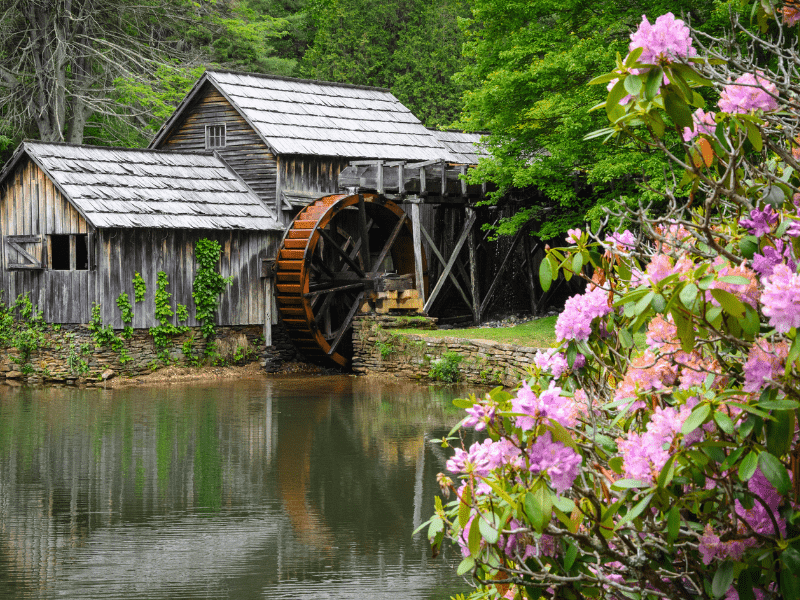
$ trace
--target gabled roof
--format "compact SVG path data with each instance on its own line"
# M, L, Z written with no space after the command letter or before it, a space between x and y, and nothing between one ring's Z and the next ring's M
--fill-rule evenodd
M226 71L206 71L187 97L158 133L150 147L156 147L181 117L185 109L206 82L211 83L245 119L276 154L295 154L359 158L411 160L451 160L449 153L436 137L387 89Z
M29 156L45 173L92 226L99 228L138 228L279 230L283 228L259 198L223 160L211 153L187 153L86 146L24 141L0 175L0 185L4 182L22 157Z
M478 133L470 133L454 130L445 131L431 130L437 138L449 152L451 156L450 162L469 165L478 165L478 158L488 156L481 146L480 141L482 136Z

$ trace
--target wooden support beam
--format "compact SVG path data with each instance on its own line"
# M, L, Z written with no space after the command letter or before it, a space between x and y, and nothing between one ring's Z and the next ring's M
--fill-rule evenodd
M480 307L480 315L484 314L490 303L493 295L511 258L517 246L523 235L526 235L527 228L519 229L515 236L508 251L507 252L502 263L495 276Z
M447 263L428 232L424 227L421 227L421 231L428 243L433 253L441 263L444 268ZM454 274L451 271L448 276L464 300L467 306L471 306L471 302L467 295L462 288Z
M423 303L425 302L425 287L422 254L423 249L421 235L421 227L420 208L418 202L411 205L412 232L414 249L416 284L416 288Z
M465 242L476 220L476 216L474 212L467 217L464 227L444 270L429 298L425 303L423 311L427 313L441 290L457 258L459 253Z
M441 182L440 191L440 195L445 198L448 194L447 185L447 165L443 160L440 165L440 178Z
M377 161L377 178L376 189L378 194L382 195L385 193L384 184L384 166L383 161Z
M274 279L273 277L264 277L264 288L265 300L264 305L265 309L263 331L264 342L266 347L272 346L272 322Z
M337 333L335 340L331 345L327 353L329 356L334 354L339 344L342 340L345 334L349 328L356 313L361 306L365 295L363 291L358 294L356 299L353 303L346 318Z
M532 241L530 236L526 234L524 241L524 250L526 257L526 271L527 275L530 301L531 311L532 316L537 314L539 301L536 290L536 277L533 266L533 254L538 251L539 245L539 241L532 249Z
M467 183L465 177L467 169L467 165L461 165L459 168L461 187L461 193L462 197L467 197Z
M471 303L469 302L473 316L473 324L480 325L482 317L481 310L480 290L477 260L476 234L473 228L469 234L468 244L469 264L469 277L471 297ZM475 217L475 209L470 207L466 209L466 218Z
M369 244L369 226L367 222L366 206L363 194L358 194L358 200L359 222L360 234L362 242L361 247L361 261L364 266L365 271L372 271L370 247ZM379 170L382 172L382 165Z
M398 174L398 195L403 196L405 193L405 162L401 162L397 164Z
M393 246L403 228L407 218L400 218L398 222L390 235L376 260L376 263L373 265L372 270L378 271L389 252Z
M318 230L320 234L340 255L344 260L354 271L358 273L360 277L366 277L365 273L357 263L341 248L339 246L336 241L328 232L321 228Z

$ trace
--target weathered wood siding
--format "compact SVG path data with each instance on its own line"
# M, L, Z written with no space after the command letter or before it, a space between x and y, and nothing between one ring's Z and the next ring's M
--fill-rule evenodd
M349 165L350 159L332 157L298 156L278 156L279 190L286 190L288 194L293 190L305 192L319 192L320 196L338 192L338 174Z
M134 328L155 327L155 292L158 272L163 270L167 275L173 311L178 303L188 306L190 318L186 325L196 325L192 287L196 270L194 249L197 241L202 238L217 240L222 247L220 272L225 278L233 274L233 282L222 295L217 320L218 325L263 325L266 306L265 302L264 281L261 277L261 259L274 256L282 234L277 232L180 230L110 229L99 231L97 243L97 302L102 305L103 322L117 328L123 327L116 301L123 291L128 294L134 307ZM133 277L136 272L140 273L147 286L145 301L134 305Z
M57 323L80 323L88 321L91 303L94 293L95 273L91 271L48 271L47 234L88 234L91 229L81 215L64 197L33 161L27 159L22 161L0 191L0 232L3 238L2 249L2 275L0 281L3 302L10 303L20 294L29 293L32 302L43 312L46 320ZM34 244L24 244L24 249L42 262L43 270L10 270L6 268L9 263L26 262L5 244L5 238L10 235L39 235L41 242Z
M276 188L276 161L275 157L257 134L245 120L211 84L206 84L193 102L185 111L186 117L178 123L159 145L161 149L185 151L205 150L206 125L226 124L226 147L216 149L219 154L271 208L275 208Z

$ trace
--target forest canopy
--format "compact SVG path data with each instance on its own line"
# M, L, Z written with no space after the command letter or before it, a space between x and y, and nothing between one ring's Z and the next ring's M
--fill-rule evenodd
M534 234L548 240L587 220L597 222L603 207L654 201L661 196L646 187L663 180L664 159L629 145L587 144L583 136L600 127L605 115L590 109L603 99L603 86L585 86L593 74L612 67L617 53L626 54L629 37L644 15L670 11L683 16L701 31L719 31L728 20L729 4L718 0L637 0L624 4L609 1L561 0L315 0L0 0L0 148L8 151L22 138L126 146L145 146L206 67L212 67L387 87L429 127L455 128L484 133L489 155L474 172L472 178L494 182L499 190L488 202L493 203L512 189L521 209L498 225L498 234L509 234L532 221Z

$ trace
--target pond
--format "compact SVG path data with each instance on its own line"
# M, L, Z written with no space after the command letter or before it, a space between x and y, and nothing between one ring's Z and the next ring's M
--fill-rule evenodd
M445 470L446 453L429 439L443 436L461 416L450 401L462 391L385 382L348 376L288 377L110 390L0 386L0 598L153 599L447 598L469 588L454 572L460 558L450 550L432 560L425 535L410 535L430 515L438 488L435 474Z

